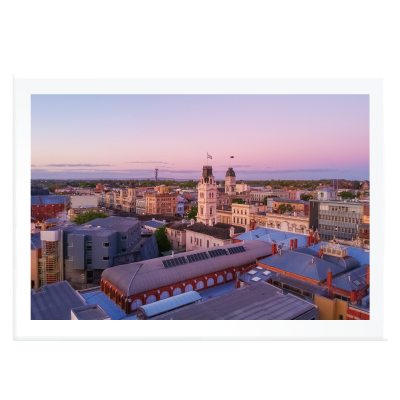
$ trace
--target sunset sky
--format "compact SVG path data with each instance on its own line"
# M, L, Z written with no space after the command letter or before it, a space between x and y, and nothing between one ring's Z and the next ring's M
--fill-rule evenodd
M154 177L154 167L159 167L159 177L169 179L199 179L208 152L213 158L209 162L217 179L224 179L228 166L233 166L238 180L279 179L369 179L369 95L32 95L32 139L31 150L32 178L99 178L141 179Z

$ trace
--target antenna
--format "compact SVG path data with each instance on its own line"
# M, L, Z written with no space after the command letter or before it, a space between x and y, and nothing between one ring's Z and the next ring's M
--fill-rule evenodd
M155 185L157 188L158 174L158 168L156 165L155 172Z

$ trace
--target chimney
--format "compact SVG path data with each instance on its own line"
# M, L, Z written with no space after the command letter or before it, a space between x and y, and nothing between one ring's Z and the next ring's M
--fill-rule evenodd
M322 258L323 254L322 248L320 248L319 251L319 258Z
M294 249L297 249L297 239L294 239Z
M174 251L172 251L171 258L175 257L174 256Z
M327 272L327 285L330 289L332 286L332 271L329 269Z
M313 244L313 232L314 231L310 230L310 236L309 234L310 240L310 244Z
M234 235L234 227L233 226L229 228L230 232L230 237L232 238Z
M277 245L278 244L274 243L271 245L271 249L272 255L275 255L277 252Z
M293 250L293 239L291 239L290 242L290 250Z
M251 221L251 226L250 230L254 230L255 224L255 222L253 221Z
M353 290L351 293L350 299L352 304L356 303L356 292Z
M190 220L190 225L193 225L195 222L195 220L193 219Z
M310 244L310 238L311 237L307 236L307 245L309 248Z
M240 272L238 271L236 271L236 276L235 289L236 289L240 288L240 284L239 277Z
M367 282L367 285L370 285L370 267L371 266L367 265L367 280L366 278Z

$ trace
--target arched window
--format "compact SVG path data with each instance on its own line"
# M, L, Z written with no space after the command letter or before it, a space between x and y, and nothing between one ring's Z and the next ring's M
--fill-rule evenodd
M207 286L209 287L214 285L214 279L213 278L209 278L207 282Z
M175 288L173 292L173 296L175 296L181 294L182 291L181 290L178 286L177 288Z
M203 281L199 281L198 283L197 281L196 290L204 289L202 288L204 288L204 284Z
M207 240L207 249L209 246L209 240Z
M228 281L233 279L233 277L232 273L229 272L226 277L227 282Z
M169 298L169 293L167 291L163 291L165 292L162 292L160 296L160 300L162 300L168 298Z
M154 295L152 295L148 297L146 303L146 304L150 304L156 302L156 296Z
M212 215L212 206L210 209L210 215Z
M223 283L224 280L222 275L219 275L217 279L217 285L219 283Z
M138 307L142 306L142 301L139 299L138 299L134 301L133 300L131 308L132 310L136 310Z
M188 292L193 291L193 286L191 284L187 284L189 285L186 285L185 290L185 292Z
M203 207L201 207L201 215L203 215Z

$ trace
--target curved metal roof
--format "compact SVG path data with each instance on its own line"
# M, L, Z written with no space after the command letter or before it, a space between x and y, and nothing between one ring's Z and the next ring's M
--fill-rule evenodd
M197 301L202 300L201 295L195 291L190 291L192 292L183 293L179 295L175 296L146 305L139 307L139 310L143 312L147 317L152 317L160 314L192 303Z
M234 267L238 267L255 262L257 258L265 257L271 254L271 244L260 241L251 241L253 242L241 243L217 247L220 249L225 249L242 246L246 249L244 252L223 256L216 257L189 263L169 268L164 268L162 261L171 259L171 256L162 257L135 263L127 264L114 267L104 270L102 277L113 285L125 295L129 296L166 286L178 283L204 275L211 274L224 269ZM204 252L217 248L211 248L177 254L176 257L180 257Z

